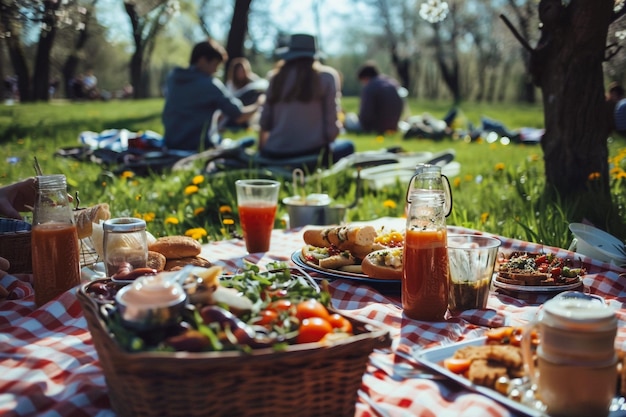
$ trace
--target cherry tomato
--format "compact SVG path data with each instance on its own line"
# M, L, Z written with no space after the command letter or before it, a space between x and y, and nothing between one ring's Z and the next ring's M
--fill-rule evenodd
M296 309L296 317L301 321L307 318L315 317L319 317L327 320L329 317L329 313L325 306L320 302L314 299L308 299L310 300L303 301L297 304Z
M547 263L547 256L545 255L541 255L536 258L535 257L535 261L536 265L541 265L539 264Z
M280 299L273 302L268 305L268 309L270 309L277 312L286 311L290 310L292 308L293 304L290 300L286 299Z
M260 318L259 321L255 323L262 326L266 326L271 324L275 321L276 321L278 317L278 313L275 311L268 309L264 310L262 310L259 315Z
M466 358L445 358L444 361L444 366L449 370L457 374L462 374L468 370L471 364L471 360Z
M555 279L559 278L561 276L562 268L560 267L553 267L550 272L551 276Z
M297 343L307 343L318 342L326 335L333 331L331 324L326 320L320 317L310 317L302 320L299 329L299 333L297 337Z
M346 333L352 333L353 328L351 322L346 318L337 313L335 313L330 315L328 320L331 325L334 329L338 329Z

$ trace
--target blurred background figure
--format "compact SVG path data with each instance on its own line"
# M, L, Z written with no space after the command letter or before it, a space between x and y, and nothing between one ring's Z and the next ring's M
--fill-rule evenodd
M93 69L89 69L85 74L82 79L82 83L83 97L91 99L95 99L99 97L98 88L98 82L97 78L94 73Z
M249 120L258 108L258 102L245 107L239 99L235 98L218 78L214 76L221 64L228 59L227 53L222 46L212 39L195 44L191 54L189 67L185 68L176 67L167 78L165 103L162 117L162 121L165 129L164 140L167 149L194 151L203 150L213 147L217 144L212 141L216 112L220 111L223 116L237 123L243 123Z
M280 59L275 69L271 72L269 85L266 95L266 101L261 112L259 149L262 156L273 158L287 158L308 155L320 155L323 151L325 163L331 154L334 161L355 151L353 143L347 140L337 139L341 126L337 117L340 106L340 79L336 70L319 62L320 53L317 48L316 39L310 34L294 34L289 39L288 46L277 49L276 54Z
M609 85L606 98L609 109L609 122L612 130L616 131L621 135L626 135L626 104L625 91L622 85L616 82L613 82Z
M228 68L227 75L226 86L231 93L242 102L243 105L248 105L256 103L265 93L269 83L252 71L250 61L244 57L239 57L231 60ZM234 130L251 126L258 126L258 118L259 114L255 113L251 120L241 123L237 123L233 120L227 119L225 124L222 127L227 129Z
M357 71L357 76L362 86L360 98L360 107L358 116L352 113L346 114L345 127L347 131L359 133L364 132L373 132L379 134L398 130L398 125L404 109L404 100L402 96L406 96L406 90L402 88L396 80L388 76L381 74L376 64L372 61L368 61Z

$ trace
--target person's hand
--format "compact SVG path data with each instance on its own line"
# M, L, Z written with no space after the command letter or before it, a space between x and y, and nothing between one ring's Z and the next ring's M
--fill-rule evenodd
M6 259L2 257L0 257L0 271L3 272L7 272L10 267L10 262Z
M20 212L31 211L35 203L36 197L36 191L35 178L32 177L0 188L0 215L11 218L21 220L23 219Z

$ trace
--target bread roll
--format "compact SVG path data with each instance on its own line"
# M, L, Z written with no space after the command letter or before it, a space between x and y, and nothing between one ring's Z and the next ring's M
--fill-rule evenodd
M350 254L348 257L346 253L330 256L328 258L324 258L319 260L319 267L327 269L339 269L345 266L351 265L355 264L356 260Z
M157 270L159 272L164 270L166 265L167 260L166 260L165 256L160 253L153 251L148 251L147 267Z
M189 257L174 259L167 259L164 268L167 271L175 270L180 269L187 265L192 265L207 268L211 267L211 263L207 260L199 256L195 256L193 257Z
M93 223L99 223L102 221L110 219L111 215L108 203L101 203L88 208L78 210L74 211L74 217L77 228L78 236L79 239L83 239L92 236L93 230Z
M303 235L304 242L308 244L319 247L328 247L333 245L342 250L346 249L351 250L352 247L357 246L365 247L372 246L377 235L376 229L372 225L360 226L353 225L351 226L340 226L318 229L306 229Z
M194 257L200 254L202 248L199 242L192 238L187 236L177 236L168 236L157 238L155 242L149 244L148 249L163 254L168 260Z

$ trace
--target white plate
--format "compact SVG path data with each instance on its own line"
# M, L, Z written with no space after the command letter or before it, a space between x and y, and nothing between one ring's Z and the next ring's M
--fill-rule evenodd
M541 411L522 404L507 397L490 388L478 385L473 383L461 375L453 373L443 366L443 360L453 356L456 351L461 348L467 346L477 346L485 344L486 336L474 339L460 342L445 346L426 349L414 354L415 359L425 366L436 372L445 376L470 390L486 396L498 402L511 409L533 417L548 417L548 415ZM621 395L616 395L613 400L608 417L626 417L626 400Z
M618 265L626 264L626 254L619 249L626 251L626 245L614 236L599 229L592 226L581 223L570 223L569 228L576 240L576 252L607 263L614 262Z
M441 347L432 348L421 351L414 357L421 363L427 367L457 382L468 389L486 396L512 409L529 416L535 416L542 417L547 415L542 412L515 401L505 396L490 388L478 385L473 383L461 375L453 373L443 366L443 360L453 356L456 351L461 348L467 346L477 346L485 344L486 337L482 337L476 339L468 340Z
M575 289L582 285L582 279L575 283L562 285L549 285L540 286L524 285L520 285L510 284L499 281L494 276L493 283L494 287L506 290L518 292L535 293L550 293L561 292Z

